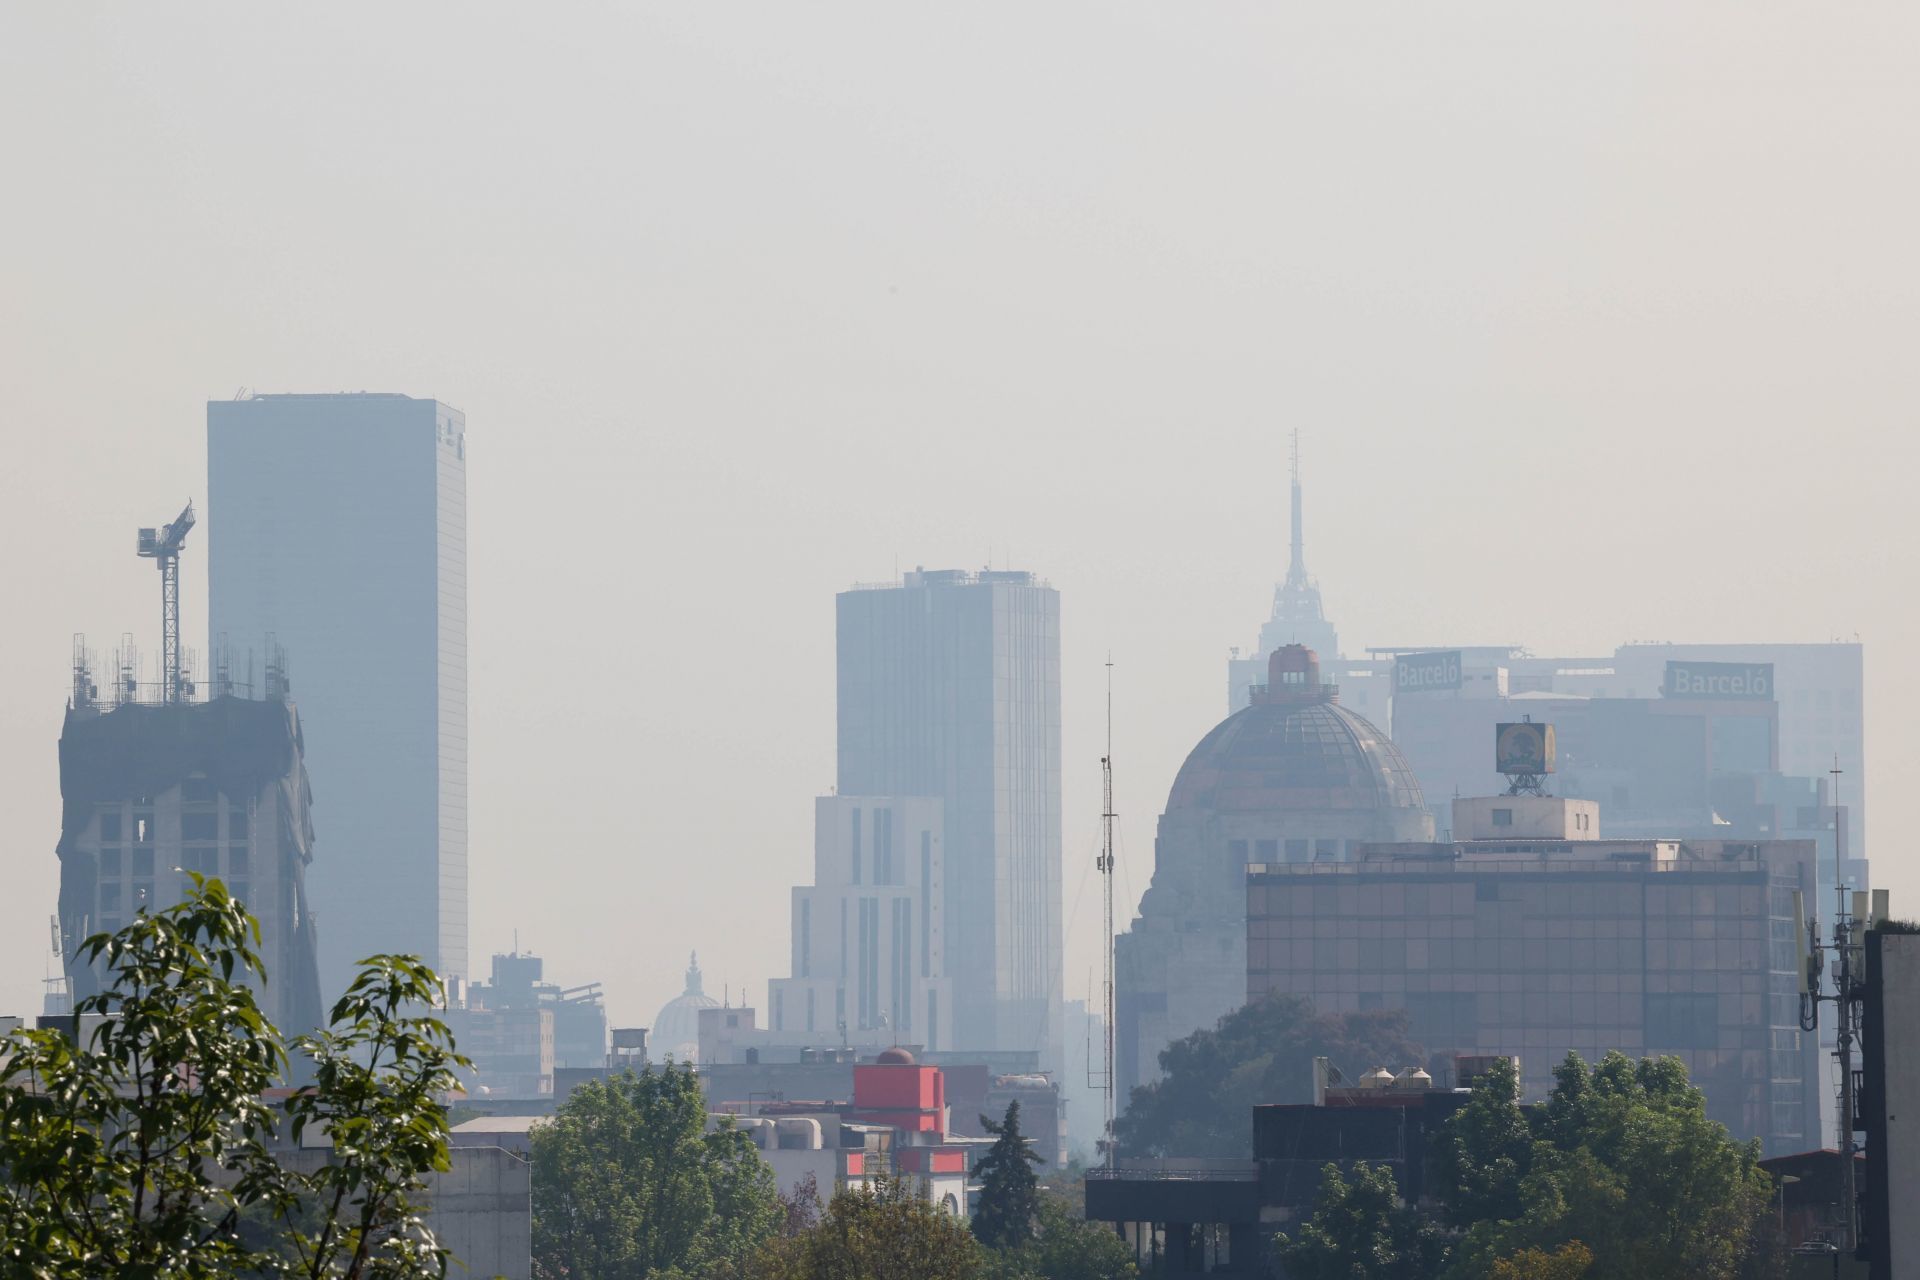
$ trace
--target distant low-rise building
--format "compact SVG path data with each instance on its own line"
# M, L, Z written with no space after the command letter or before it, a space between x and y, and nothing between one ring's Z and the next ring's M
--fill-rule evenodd
M568 989L544 981L542 957L518 953L493 955L490 982L470 985L464 1006L447 1011L460 1050L473 1060L475 1078L470 1092L478 1096L533 1099L550 1098L556 1093L556 1080L561 1072L604 1074L609 1064L606 1018L598 982Z

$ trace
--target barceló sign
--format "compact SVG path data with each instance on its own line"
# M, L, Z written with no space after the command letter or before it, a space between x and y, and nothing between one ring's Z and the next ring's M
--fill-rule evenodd
M1744 700L1772 700L1774 696L1774 669L1772 664L1753 664L1669 661L1666 665L1663 695L1669 698Z

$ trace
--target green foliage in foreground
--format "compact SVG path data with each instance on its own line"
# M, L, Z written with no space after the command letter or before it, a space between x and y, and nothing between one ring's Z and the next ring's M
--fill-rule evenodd
M1758 1166L1759 1144L1733 1142L1722 1125L1706 1118L1704 1097L1676 1058L1631 1060L1615 1051L1591 1067L1573 1054L1556 1070L1556 1085L1545 1107L1522 1113L1511 1076L1489 1078L1478 1085L1474 1102L1448 1123L1435 1164L1438 1192L1467 1234L1455 1251L1455 1276L1486 1275L1494 1260L1530 1249L1552 1252L1576 1240L1593 1253L1590 1280L1727 1280L1761 1271L1773 1240L1768 1209L1773 1184Z
M669 1066L582 1084L559 1108L552 1122L533 1129L533 1247L536 1275L571 1280L613 1280L708 1276L739 1266L774 1233L785 1215L769 1168L745 1133L728 1125L709 1131L704 1094L691 1068Z
M100 1018L81 1045L54 1031L16 1031L0 1053L0 1275L36 1278L268 1276L402 1278L445 1275L449 1259L421 1218L426 1175L449 1167L443 1097L463 1065L442 1022L413 1012L442 1002L439 979L414 958L382 956L368 960L320 1035L295 1040L292 1051L313 1061L315 1082L278 1107L262 1095L286 1083L290 1048L258 1008L246 977L262 979L258 924L218 881L197 877L186 901L84 942L78 955L103 973L102 991L76 1004L80 1019ZM327 1162L308 1174L280 1166L271 1147L276 1131L298 1138L309 1127L332 1137Z
M1291 1280L1423 1280L1436 1274L1447 1255L1446 1243L1442 1229L1413 1210L1398 1205L1398 1187L1391 1168L1359 1162L1348 1178L1334 1164L1325 1165L1313 1215L1293 1238L1282 1235L1275 1242L1275 1252Z

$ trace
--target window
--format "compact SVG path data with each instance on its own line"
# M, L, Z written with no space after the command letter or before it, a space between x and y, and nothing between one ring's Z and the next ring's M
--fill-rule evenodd
M1429 1052L1447 1052L1467 1048L1476 1044L1479 1037L1476 994L1468 992L1407 992L1406 1005L1409 1018L1409 1036L1428 1048Z
M862 810L855 808L851 814L851 884L858 885L862 883Z
M154 856L152 848L139 848L131 852L132 874L137 878L151 878L153 874L154 862Z
M811 930L811 898L802 898L800 905L800 932L798 951L798 974L802 977L810 976Z
M1712 994L1692 993L1650 993L1645 993L1645 1042L1647 1048L1658 1050L1713 1049L1718 1048L1718 997Z
M181 785L181 796L183 803L191 804L204 803L214 803L217 799L217 791L212 780L202 776L193 776L184 780Z
M1302 838L1292 838L1285 841L1286 853L1286 862L1291 863L1305 863L1309 861L1309 840Z
M1513 827L1513 810L1509 808L1497 808L1492 811L1492 826L1497 827Z
M874 883L878 885L891 885L895 883L892 850L892 810L884 808L874 811L873 855L874 873Z
M116 847L101 849L99 855L99 873L102 878L118 880L122 873L122 851Z
M920 852L921 866L920 891L921 936L920 955L920 970L922 978L930 976L931 850L931 832L923 830L921 834Z
M181 839L186 840L217 840L217 815L211 812L195 813L182 813L181 822Z
M143 845L151 844L153 839L153 821L151 812L135 813L133 821L133 835L135 843Z
M244 808L234 807L228 810L228 838L234 840L243 840L249 837L249 824L248 813Z
M118 806L103 808L99 816L99 839L102 844L117 844L121 842L123 828L122 815Z
M1315 839L1315 848L1314 857L1316 861L1336 861L1339 857L1339 841L1335 839L1323 839Z
M99 907L102 915L116 913L121 909L122 887L117 881L99 883Z
M227 872L230 877L243 877L250 872L250 858L249 849L244 845L229 845L227 852Z

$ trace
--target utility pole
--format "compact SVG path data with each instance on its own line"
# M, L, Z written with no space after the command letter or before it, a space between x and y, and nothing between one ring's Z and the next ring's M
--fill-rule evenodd
M1116 1109L1114 1050L1115 1040L1114 885L1115 858L1114 847L1114 809L1112 763L1112 662L1110 654L1107 663L1107 736L1106 751L1101 760L1103 776L1102 847L1096 867L1102 873L1104 897L1104 1066L1101 1079L1104 1092L1104 1126L1106 1167L1110 1170L1116 1167L1117 1158L1115 1133Z
M1853 894L1852 904L1843 877L1844 854L1839 793L1841 770L1836 766L1830 771L1835 844L1834 875L1836 902L1830 941L1822 943L1817 918L1805 924L1806 955L1801 978L1801 1029L1810 1033L1817 1031L1820 1003L1829 1002L1835 1006L1836 1036L1835 1056L1840 1076L1837 1146L1841 1157L1842 1223L1835 1260L1837 1275L1839 1252L1854 1252L1859 1245L1855 1126L1857 1105L1853 1063L1864 991L1864 935L1869 923L1865 891ZM1833 989L1830 994L1821 990L1821 981L1831 961ZM1802 914L1796 890L1796 918Z

